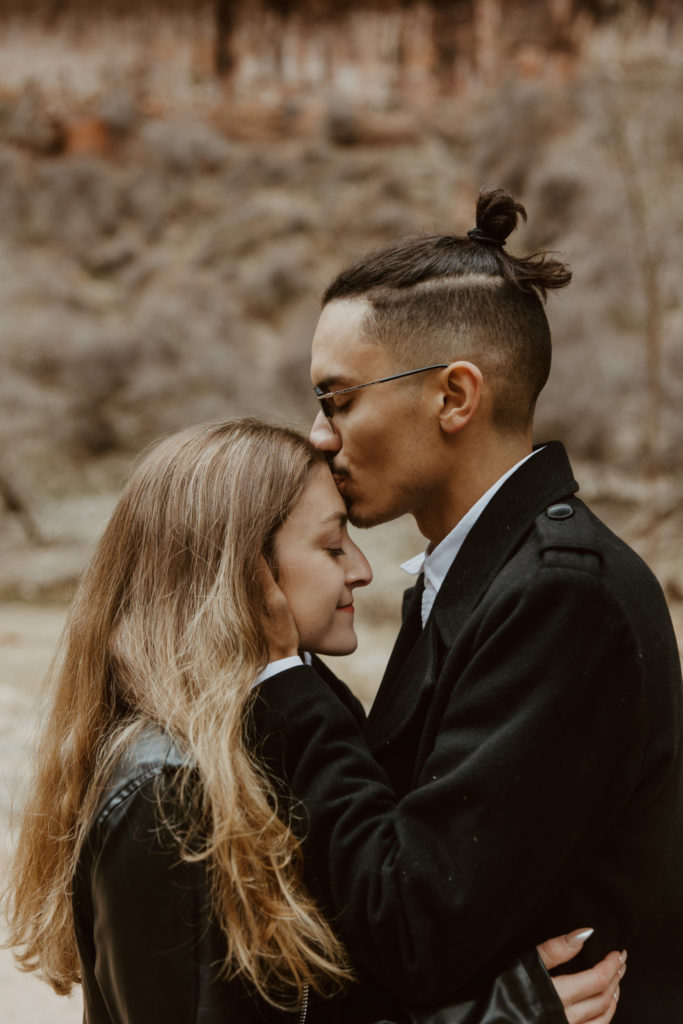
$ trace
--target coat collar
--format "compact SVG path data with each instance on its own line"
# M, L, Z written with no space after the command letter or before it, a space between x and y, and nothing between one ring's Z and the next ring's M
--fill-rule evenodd
M537 516L550 504L575 493L580 487L575 480L563 444L550 441L531 459L526 462L511 476L494 496L471 530L447 575L436 599L432 616L447 646L452 644L459 631L458 624L476 605L492 581L528 532Z
M366 739L376 753L400 732L428 690L437 683L442 657L454 644L460 629L499 571L532 527L534 521L548 505L574 494L578 488L563 446L558 442L550 442L511 476L493 497L468 535L444 581L424 630L419 630L419 608L422 585L410 590L403 623L367 722Z

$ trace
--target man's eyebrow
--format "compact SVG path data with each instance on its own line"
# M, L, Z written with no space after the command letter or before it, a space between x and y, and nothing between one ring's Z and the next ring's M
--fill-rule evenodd
M325 393L351 385L351 379L342 375L331 375L331 376L324 378L316 385L321 391Z

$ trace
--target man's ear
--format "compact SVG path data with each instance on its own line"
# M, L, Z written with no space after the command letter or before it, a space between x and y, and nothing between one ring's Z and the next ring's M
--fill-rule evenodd
M449 365L442 373L441 406L439 417L442 430L448 434L456 433L469 423L479 407L483 389L483 375L479 367L469 361L458 361Z

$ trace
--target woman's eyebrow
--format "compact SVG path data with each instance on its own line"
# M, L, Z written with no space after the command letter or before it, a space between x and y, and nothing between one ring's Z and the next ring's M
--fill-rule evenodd
M339 524L339 526L346 526L348 519L346 512L336 512L324 517L321 521L321 525L326 525L333 522Z

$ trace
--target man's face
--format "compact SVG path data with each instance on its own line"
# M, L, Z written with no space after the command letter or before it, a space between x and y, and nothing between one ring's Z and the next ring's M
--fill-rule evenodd
M355 525L365 527L388 521L408 512L415 514L420 504L429 498L430 465L434 459L434 426L427 413L424 384L405 377L353 391L336 399L334 416L330 421L320 412L313 425L310 438L317 447L327 452L336 483L346 503L350 521ZM398 365L392 354L382 347L362 340L362 323L370 307L364 299L331 301L323 310L313 338L311 373L312 382L327 392L365 383L414 367Z

